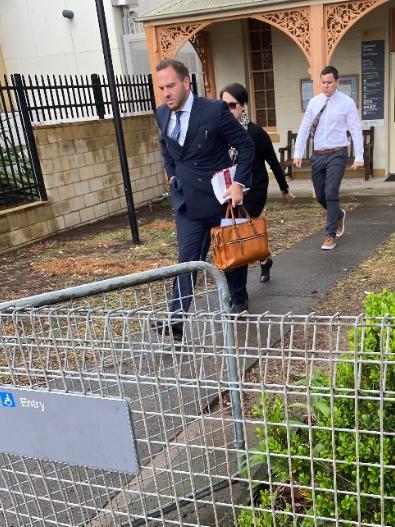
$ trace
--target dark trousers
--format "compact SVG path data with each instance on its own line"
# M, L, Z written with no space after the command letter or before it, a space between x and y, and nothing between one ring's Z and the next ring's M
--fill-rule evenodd
M342 215L339 205L339 191L342 179L345 171L347 159L347 149L343 149L328 155L318 155L314 154L311 159L312 180L317 200L327 211L326 235L336 235L336 223Z
M180 263L192 261L205 260L210 246L210 232L211 228L220 224L221 216L216 216L194 220L189 219L184 206L180 210L176 211L176 218L177 237ZM173 312L180 310L187 312L193 297L193 291L196 281L196 273L190 274L190 273L178 276L174 281L173 286L173 296L171 310ZM248 265L234 270L225 272L232 302L238 304L243 304L246 300L246 288Z
M221 216L216 215L212 217L193 220L188 217L184 206L176 212L176 223L179 258L180 263L188 262L192 261L205 260L210 246L210 229L220 224ZM193 295L193 291L196 280L196 272L192 276L190 273L178 276L174 281L173 286L173 297L171 309L172 312L179 310L188 311Z

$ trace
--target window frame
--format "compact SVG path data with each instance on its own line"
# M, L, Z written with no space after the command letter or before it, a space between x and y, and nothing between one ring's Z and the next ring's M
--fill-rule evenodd
M250 18L246 20L245 28L247 47L246 45L247 56L249 85L250 87L251 111L254 120L259 125L269 132L277 132L277 112L275 96L274 68L272 46L272 27L271 25L254 18ZM270 71L269 69L254 70L252 66L252 55L256 50L252 50L251 41L251 33L255 31L256 32L262 33L264 28L255 30L250 27L251 22L259 23L261 26L265 26L270 34L270 47L272 63L272 67ZM261 108L257 108L256 95L256 91L264 91L266 106L262 109L267 112L268 111L267 100L267 92L273 91L274 106L269 108L274 110L275 125L260 125L257 115ZM272 72L273 78L273 90L268 90L266 87L262 90L256 90L255 74L266 74L271 71ZM261 47L260 51L261 56L265 49L269 49ZM266 113L266 122L268 121Z

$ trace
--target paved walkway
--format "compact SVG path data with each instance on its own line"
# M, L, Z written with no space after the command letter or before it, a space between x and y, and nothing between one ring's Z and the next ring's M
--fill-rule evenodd
M391 233L395 232L395 182L385 182L383 178L376 178L367 182L359 178L350 178L342 183L341 195L356 195L361 204L347 214L345 234L337 241L337 247L331 251L321 251L320 246L325 233L323 229L308 237L275 257L270 280L267 284L258 284L259 267L252 268L249 274L248 287L250 302L250 309L252 313L268 311L278 314L282 314L292 310L293 314L305 314L312 311L314 306L336 282L350 272L377 247L387 240ZM292 180L289 185L298 198L308 198L313 199L311 182L307 180ZM279 197L276 182L270 181L269 198Z

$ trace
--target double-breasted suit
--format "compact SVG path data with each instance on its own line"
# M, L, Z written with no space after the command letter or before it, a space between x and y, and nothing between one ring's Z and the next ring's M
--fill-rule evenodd
M220 204L215 197L211 183L211 177L215 172L231 165L229 154L229 144L238 150L238 163L234 180L245 186L249 185L254 157L254 144L245 130L233 116L224 101L212 100L201 97L194 97L185 139L183 146L168 136L168 127L171 111L165 103L157 109L156 117L160 130L160 140L166 173L169 179L173 178L170 185L173 209L175 210L180 262L205 259L209 246L209 232L212 226L218 225L226 207ZM176 281L172 310L182 309L188 310L192 288L189 278ZM229 284L231 290L233 284Z

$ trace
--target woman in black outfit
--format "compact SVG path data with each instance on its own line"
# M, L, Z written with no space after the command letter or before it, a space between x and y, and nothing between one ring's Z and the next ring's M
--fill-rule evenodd
M265 162L271 167L281 191L284 203L290 204L294 196L290 191L282 169L275 153L272 142L268 134L259 126L248 119L247 113L248 93L244 86L234 83L227 86L220 92L220 96L228 105L231 112L247 131L255 143L255 158L252 173L250 190L244 196L244 206L252 217L259 217L266 203L269 180ZM239 313L248 309L248 297L246 289L248 266L244 266L228 272L239 274L237 290L231 291L232 312ZM260 282L265 283L270 279L270 270L273 264L273 260L269 257L260 263L261 269ZM231 146L230 153L233 160L237 163L237 152Z

